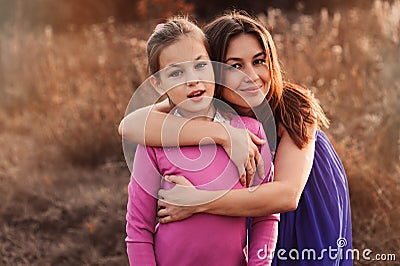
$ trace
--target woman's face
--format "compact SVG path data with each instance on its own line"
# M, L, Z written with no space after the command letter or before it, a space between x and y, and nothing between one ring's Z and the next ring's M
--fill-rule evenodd
M230 66L224 73L224 87L222 90L222 98L229 102L233 105L245 112L251 108L261 104L269 90L271 83L269 68L269 59L265 51L255 36L251 34L241 34L232 38L229 43L226 56L224 63Z

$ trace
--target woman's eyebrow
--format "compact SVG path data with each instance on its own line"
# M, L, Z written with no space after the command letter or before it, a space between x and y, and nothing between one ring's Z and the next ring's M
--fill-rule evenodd
M228 63L227 62L232 60L233 61L242 61L242 58L232 57L229 58L224 61L224 63Z
M260 56L264 56L265 58L266 54L264 51L262 51L253 56L253 58L256 58Z
M231 60L234 61L240 61L244 60L241 58L235 57L231 57L227 59L223 62L226 63ZM262 51L258 53L253 56L253 58L256 58L260 56L264 56L265 58L266 54L264 51Z

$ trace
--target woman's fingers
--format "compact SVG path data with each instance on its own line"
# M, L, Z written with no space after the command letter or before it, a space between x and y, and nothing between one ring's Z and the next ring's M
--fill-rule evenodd
M164 216L166 217L159 218L159 222L162 224L164 224L168 223L173 222L172 218L169 216Z
M247 169L243 166L245 165L241 165L237 167L239 168L238 169L240 177L240 182L244 187L246 184L246 175Z
M257 146L255 145L263 145L267 142L260 138L248 130L246 129L232 128L228 126L227 128L230 135L230 141L226 143L223 147L229 156L232 161L236 166L239 172L240 179L240 183L243 185L249 184L253 177L257 171L261 178L263 178L265 174L264 166L262 158ZM244 140L247 138L247 141Z
M250 138L254 144L258 145L262 145L266 143L266 141L262 139L261 139L253 133L251 131L247 130L247 132Z
M212 198L209 199L209 195L201 193L201 190L197 190L195 186L183 176L166 176L165 181L161 187L163 188L158 191L158 196L160 200L173 205L184 206L190 206L202 204L211 200ZM177 184L171 187L170 184Z
M168 204L164 201L159 199L157 202L158 209L159 208L163 208L167 207Z
M254 134L248 130L247 129L248 136L249 136L253 143L253 146L252 144L248 144L252 146L251 149L254 153L254 156L255 164L257 168L254 168L255 172L257 170L258 173L261 178L264 179L265 175L264 164L261 154L256 145L263 145L267 142L265 140L261 139Z
M182 176L170 175L166 176L165 175L165 180L166 180L170 182L178 185L187 186L193 186L193 185L189 180Z
M196 211L196 208L192 206L179 206L167 203L166 202L162 200L158 200L158 208L157 215L159 218L159 222L162 223L167 223L182 220L188 218L193 215Z
M253 157L253 162L250 161L252 160L250 157L246 165L246 185L249 186L250 182L254 175L255 171L255 167L253 167L254 163L254 159Z
M260 153L256 153L255 157L255 161L257 166L257 171L259 175L260 178L263 179L265 178L265 173L264 162Z
M166 195L167 191L168 190L160 189L158 192L158 197L162 199L164 199ZM159 204L160 206L160 202L164 202L159 200Z
M250 163L252 167L252 171L253 170L251 177L250 175L249 185L248 185L249 187L252 186L254 178L257 168L256 164L255 157L251 157L250 159Z
M246 186L246 182L247 178L246 180L246 175L244 172L240 177L240 181L241 185Z
M168 216L168 212L166 208L162 208L158 210L157 216L163 218L161 217L165 217Z
M252 170L252 174L254 175L256 171L256 163L255 158L253 154L251 154L249 158L249 162L251 166Z

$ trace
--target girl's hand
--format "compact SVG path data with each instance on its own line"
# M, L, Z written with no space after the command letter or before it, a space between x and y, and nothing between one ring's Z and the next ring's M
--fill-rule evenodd
M247 129L234 128L233 126L225 125L229 136L227 140L221 145L230 157L231 161L236 165L239 171L241 185L247 185L251 184L253 178L257 170L260 177L265 177L264 168L264 163L261 157L261 155L256 145L261 145L265 144L265 140L259 138Z
M170 182L176 184L172 189L168 190L161 189L158 194L160 199L158 201L158 214L160 223L167 223L175 221L182 220L188 218L192 215L197 212L200 197L196 196L200 191L195 188L185 177L181 176L176 176L172 175L170 176L166 176L165 180Z

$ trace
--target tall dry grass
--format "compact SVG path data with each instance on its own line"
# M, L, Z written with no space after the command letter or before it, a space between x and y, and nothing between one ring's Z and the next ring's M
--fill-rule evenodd
M0 36L1 64L0 142L2 147L0 154L0 189L0 220L2 225L0 231L0 264L35 264L68 265L91 264L117 265L126 264L124 237L125 209L127 196L126 187L130 174L123 160L120 137L117 132L117 127L124 114L126 106L133 91L145 78L145 60L144 45L149 31L129 25L117 26L111 17L106 23L80 28L71 28L63 34L54 34L51 27L28 32L22 28L10 27L3 29Z
M126 264L124 241L124 218L129 172L124 164L120 140L116 130L132 93L145 78L145 40L152 31L147 22L140 25L118 25L111 17L107 22L83 27L71 27L64 33L54 33L51 27L27 31L16 24L4 27L0 34L0 126L0 203L0 243L0 264ZM375 253L396 253L400 245L399 210L399 120L400 66L398 62L400 55L400 0L390 3L378 1L368 10L354 9L331 13L325 9L313 16L298 14L289 16L276 9L270 9L267 16L259 17L270 25L288 79L305 84L313 89L332 121L332 126L328 131L345 165L350 185L353 224L354 248L369 248ZM368 263L359 260L356 265Z
M35 136L38 141L54 142L68 161L85 165L95 165L121 153L116 128L124 112L129 99L133 91L145 78L145 41L136 37L137 29L131 25L118 28L111 17L108 22L78 29L71 28L69 32L55 36L50 26L36 32L7 29L2 38L3 84L2 89L4 94L2 107L9 116L29 116L28 120L21 120L21 128L28 127L32 130L38 129ZM41 126L35 127L29 123L34 121ZM147 34L142 33L142 39Z

